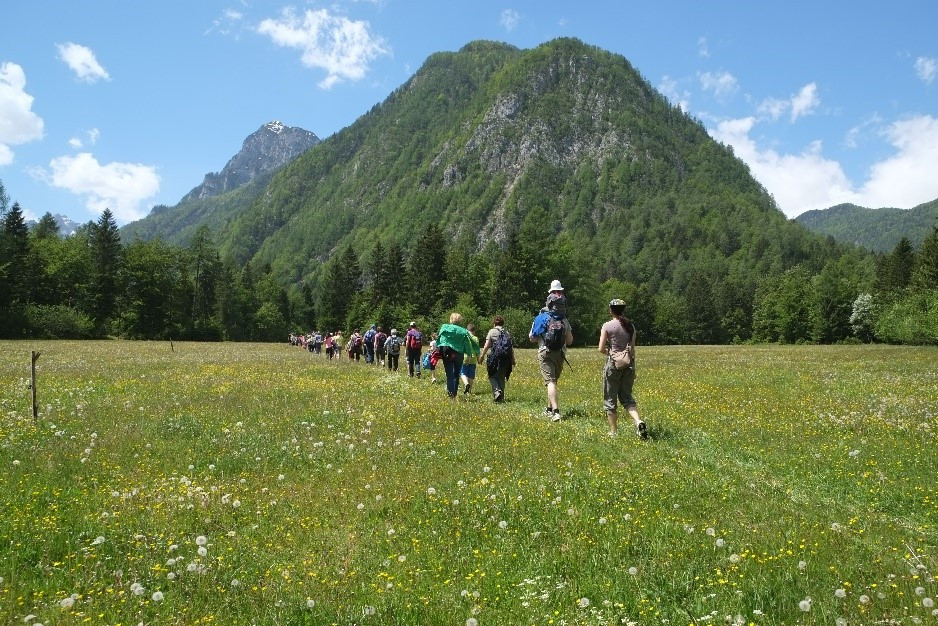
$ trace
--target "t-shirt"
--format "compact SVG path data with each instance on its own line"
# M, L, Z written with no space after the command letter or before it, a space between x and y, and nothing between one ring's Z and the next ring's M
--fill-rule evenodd
M628 346L634 333L634 328L630 322L625 325L631 326L632 332L627 332L618 319L612 319L603 324L602 329L606 334L610 352L623 352Z
M480 354L480 343L479 338L469 332L469 336L471 341L471 352L464 352L464 358L467 360L471 358Z

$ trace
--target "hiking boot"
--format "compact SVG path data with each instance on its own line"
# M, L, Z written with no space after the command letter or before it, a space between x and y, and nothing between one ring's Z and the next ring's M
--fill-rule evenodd
M553 416L553 411L550 407L546 407L544 411L544 416L550 418Z
M648 440L648 434L646 425L644 421L640 421L636 426L636 432L640 439L644 440Z
M502 401L502 394L501 390L497 389L496 389L493 394L494 398L494 402L498 403Z
M562 418L559 409L554 409L552 413L551 420L551 421L555 423L560 422Z

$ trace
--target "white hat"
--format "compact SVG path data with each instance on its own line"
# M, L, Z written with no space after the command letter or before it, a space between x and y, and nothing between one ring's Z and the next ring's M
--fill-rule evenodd
M564 289L560 281L556 279L552 281L550 286L549 291L564 291Z

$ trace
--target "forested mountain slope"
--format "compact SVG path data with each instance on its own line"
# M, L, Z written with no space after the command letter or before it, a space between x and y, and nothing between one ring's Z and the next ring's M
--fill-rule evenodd
M796 220L813 232L823 235L829 235L840 242L858 245L877 252L890 252L903 237L907 238L913 246L918 246L938 223L938 199L907 210L894 208L870 209L851 204L841 204L827 209L807 211L798 216Z

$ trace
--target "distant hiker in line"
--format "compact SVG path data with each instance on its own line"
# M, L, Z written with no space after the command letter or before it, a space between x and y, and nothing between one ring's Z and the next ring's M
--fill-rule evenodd
M636 401L633 395L633 387L636 376L635 367L635 353L636 331L633 323L624 316L625 302L620 299L614 299L608 304L612 319L602 325L598 348L598 352L608 355L603 370L603 403L609 426L609 436L617 437L617 401L622 404L632 418L638 435L643 440L648 438L646 423L640 419Z
M377 333L376 329L376 325L372 324L367 332L366 331L363 337L363 345L365 353L365 362L369 364L373 364L375 360L375 349L374 338Z
M473 342L470 334L462 325L464 320L460 314L455 312L450 315L449 323L443 324L438 332L437 347L441 355L446 375L446 385L448 397L452 400L456 399L459 387L461 369L465 353L477 357L479 353L478 344Z
M495 403L505 402L505 385L515 364L514 352L510 335L504 328L504 318L500 315L496 315L493 319L493 327L487 334L485 343L479 357L479 363L485 363Z
M390 371L397 371L399 366L399 358L404 340L398 334L397 329L392 329L390 335L387 339L385 345L387 356L387 366Z
M341 330L335 332L333 339L333 343L334 353L336 360L340 360L342 355L343 349L345 342L343 334Z
M551 283L546 305L535 318L529 333L529 341L538 343L537 357L541 374L547 389L548 405L543 413L554 422L562 421L558 403L557 383L562 372L566 356L566 350L573 342L572 328L566 316L566 300L563 287L558 279Z
M332 360L334 355L334 338L332 332L326 334L327 335L324 341L325 345L326 352L328 360Z
M436 383L437 381L435 374L437 364L440 357L437 347L437 333L432 332L428 350L424 355L422 364L424 370L429 370L431 374L431 383Z
M477 361L475 357L479 356L479 340L476 334L476 328L474 324L469 324L466 328L470 336L474 349L470 352L464 352L464 357L460 372L460 377L464 387L464 395L470 394L472 385L474 381L476 373Z
M378 326L374 341L375 358L379 366L384 367L386 364L386 357L387 353L386 344L388 337L383 328L383 326Z
M413 321L409 323L409 328L405 336L406 355L409 375L412 378L415 374L419 378L421 374L421 355L423 343L423 338L422 334L416 326L416 322Z
M363 338L359 330L360 329L355 329L349 340L348 351L350 360L360 361L363 351Z

